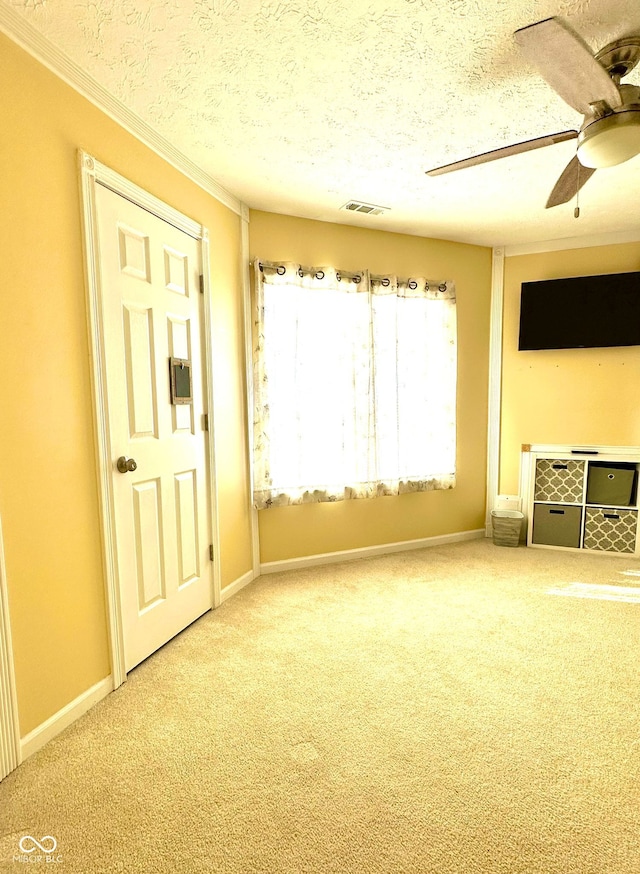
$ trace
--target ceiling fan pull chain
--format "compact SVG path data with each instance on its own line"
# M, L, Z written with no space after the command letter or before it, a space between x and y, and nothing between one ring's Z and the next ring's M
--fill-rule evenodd
M577 166L576 181L576 206L574 210L574 217L575 219L579 218L580 214L579 200L580 182L580 168L581 166L579 162Z

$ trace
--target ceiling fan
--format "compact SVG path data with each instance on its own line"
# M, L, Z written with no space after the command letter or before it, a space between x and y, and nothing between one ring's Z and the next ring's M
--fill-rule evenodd
M640 36L627 37L610 43L594 55L583 39L558 17L552 17L515 31L514 38L522 52L563 99L584 117L580 130L570 130L525 141L474 156L426 171L427 175L435 176L572 139L577 138L577 152L562 173L552 191L546 204L547 208L568 202L598 169L617 165L640 153L640 87L619 83L640 61Z

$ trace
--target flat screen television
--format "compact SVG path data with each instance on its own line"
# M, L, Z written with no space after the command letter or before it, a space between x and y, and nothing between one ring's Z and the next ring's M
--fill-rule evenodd
M614 274L525 282L521 286L519 350L557 349L640 345L640 271Z

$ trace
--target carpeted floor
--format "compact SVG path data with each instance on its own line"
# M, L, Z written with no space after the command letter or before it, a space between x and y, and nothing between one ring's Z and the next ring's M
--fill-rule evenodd
M206 616L131 673L128 682L0 783L0 870L57 870L61 872L270 872L464 874L637 874L640 870L640 704L638 643L640 578L633 558L502 548L482 540L264 577ZM12 861L21 836L56 837L55 863Z

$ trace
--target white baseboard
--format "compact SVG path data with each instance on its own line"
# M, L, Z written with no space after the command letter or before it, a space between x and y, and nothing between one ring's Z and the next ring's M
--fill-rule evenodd
M114 690L112 677L108 676L83 693L20 740L22 761L36 752L57 735L87 712L97 703Z
M222 589L220 595L220 604L227 600L253 581L256 577L252 569L244 575Z
M450 543L459 542L480 538L486 536L484 528L456 533L406 541L320 554L264 563L260 564L260 574L267 574L307 567L353 560L394 553L413 550Z
M406 551L481 538L486 536L484 528L457 533L322 554L311 555L299 558L265 563L260 564L260 573L265 574L300 568L352 560ZM113 691L113 678L108 676L79 696L27 735L20 740L21 761L23 761L38 751L47 743L87 712L97 703ZM251 570L221 590L221 603L227 600L258 577Z

